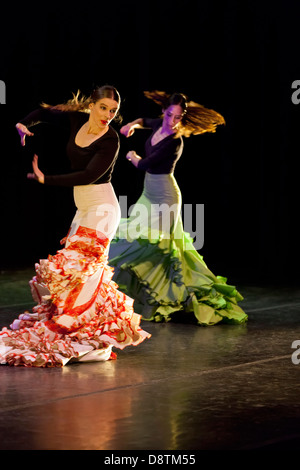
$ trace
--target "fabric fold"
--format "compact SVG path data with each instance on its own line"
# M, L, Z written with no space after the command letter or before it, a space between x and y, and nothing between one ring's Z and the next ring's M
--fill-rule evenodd
M179 318L183 321L190 319L195 321L200 325L213 325L221 322L235 324L243 323L248 319L247 315L238 304L243 298L234 285L228 285L225 277L214 275L207 266L203 258L194 247L190 234L184 231L180 213L181 207L181 195L173 175L155 175L146 173L143 193L135 205L143 215L136 218L134 208L128 219L121 219L116 237L111 241L109 255L109 263L115 270L113 278L124 292L135 299L135 309L144 319L152 321L168 321ZM151 226L162 226L159 219L161 215L154 207L178 208L173 211L168 230L153 231ZM155 233L154 237L150 238L149 233Z
M29 312L22 313L11 325L11 329L3 328L0 333L0 363L4 364L43 367L59 367L74 361L100 361L116 358L111 348L123 349L130 345L136 346L151 335L141 329L140 324L141 316L133 311L133 299L117 289L118 285L112 280L113 270L107 263L109 242L105 235L93 229L80 226L68 240L68 244L54 255L42 260L36 266L36 275L30 282L33 297L39 303Z

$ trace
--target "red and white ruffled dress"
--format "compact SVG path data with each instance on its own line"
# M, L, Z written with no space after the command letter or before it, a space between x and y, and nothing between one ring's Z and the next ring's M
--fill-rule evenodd
M141 315L134 313L132 299L117 289L118 285L112 280L113 270L107 262L110 239L94 229L78 226L76 232L68 238L68 244L54 255L40 261L36 266L36 275L30 283L33 296L37 303L31 313L25 312L10 325L10 329L4 327L0 332L0 363L18 366L53 367L60 367L70 362L103 361L117 357L112 351L113 347L122 349L130 345L137 345L151 335L140 328Z

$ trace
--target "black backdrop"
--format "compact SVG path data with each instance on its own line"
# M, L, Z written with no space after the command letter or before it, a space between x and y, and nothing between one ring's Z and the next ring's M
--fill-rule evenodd
M27 146L22 149L14 126L17 121L44 101L53 104L64 101L79 89L87 95L94 86L109 83L117 86L122 97L122 113L125 122L144 115L156 116L161 110L143 97L143 90L159 89L184 92L193 100L215 109L224 115L227 124L215 133L186 139L184 153L178 164L175 175L182 191L184 204L205 204L205 240L201 253L214 273L224 275L234 282L268 282L291 283L299 281L298 218L298 127L300 108L292 102L292 83L300 78L298 46L298 21L300 9L297 1L184 1L166 0L122 1L112 0L108 2L83 2L79 4L62 2L11 4L6 6L1 21L1 55L0 78L6 85L6 103L0 106L1 134L1 233L0 259L1 270L31 265L59 248L59 241L67 232L75 210L70 188L45 187L25 178L30 169L33 153L38 153L41 167L48 174L68 170L64 152L66 136L56 128L44 125L35 128L35 137L27 139ZM121 136L121 150L112 181L117 195L127 195L129 206L139 197L144 177L124 157L131 147L142 153L146 131L141 131L129 140Z

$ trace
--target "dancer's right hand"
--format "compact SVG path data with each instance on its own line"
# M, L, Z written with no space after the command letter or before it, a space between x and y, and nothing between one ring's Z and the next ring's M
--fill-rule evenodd
M28 128L24 125L20 123L18 123L17 122L16 127L21 139L21 145L24 146L25 146L25 139L26 135L29 136L33 136L34 134L28 130Z
M120 129L121 134L125 135L125 137L130 137L134 133L135 127L135 126L130 123L129 123L125 125Z

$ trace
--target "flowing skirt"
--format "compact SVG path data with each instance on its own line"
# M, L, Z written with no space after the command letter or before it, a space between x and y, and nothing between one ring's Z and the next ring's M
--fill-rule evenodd
M66 246L54 255L42 260L36 266L36 275L30 282L31 292L37 304L32 311L21 314L8 328L4 327L0 332L0 363L18 366L53 367L60 367L70 362L104 361L117 358L111 347L122 349L130 345L137 345L151 336L140 328L140 316L133 311L133 299L118 290L118 285L112 280L113 270L107 263L110 240L114 235L120 219L120 211L118 202L111 184L107 183L102 185L78 186L74 188L74 197L77 208L68 236L62 241Z
M181 193L173 174L163 174L157 175L146 173L142 195L132 209L129 218L121 220L115 237L111 242L108 261L115 271L113 278L124 292L135 299L135 310L145 319L153 321L168 321L174 319L185 321L196 321L201 325L213 325L220 322L238 324L247 321L247 315L237 303L244 299L234 286L228 285L226 278L214 275L208 268L202 257L195 248L191 236L184 231L181 215Z

